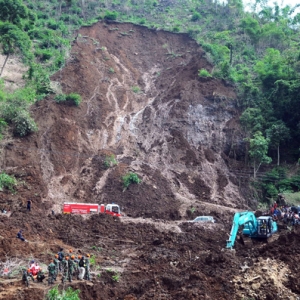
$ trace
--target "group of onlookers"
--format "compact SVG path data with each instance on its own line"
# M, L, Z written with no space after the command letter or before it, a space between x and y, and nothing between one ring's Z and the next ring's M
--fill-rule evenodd
M300 210L300 207L288 205L284 205L280 206L275 202L270 208L270 213L275 221L281 220L285 223L289 225L293 225L300 224L299 214Z

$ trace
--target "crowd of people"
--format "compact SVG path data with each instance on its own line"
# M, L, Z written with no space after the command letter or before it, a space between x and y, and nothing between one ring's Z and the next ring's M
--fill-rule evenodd
M47 268L48 272L48 285L54 284L58 277L61 272L61 282L64 283L67 281L72 282L73 278L81 280L90 280L90 254L86 254L86 256L78 255L73 254L72 248L67 255L62 248L50 262ZM26 283L27 287L29 283L29 279L36 280L42 283L46 276L40 266L35 261L31 261L29 269L23 271L22 279Z
M295 225L300 224L299 211L300 213L300 207L289 205L287 204L279 206L276 201L270 208L270 213L274 220L277 221L283 221L285 224L290 225Z

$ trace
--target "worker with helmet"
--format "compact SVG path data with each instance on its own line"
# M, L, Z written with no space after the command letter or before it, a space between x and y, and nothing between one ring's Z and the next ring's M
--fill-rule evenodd
M23 269L22 280L28 288L29 284L29 278L33 279L31 280L34 281L34 277L32 276L31 271L30 269Z
M75 263L74 270L75 270L74 274L78 280L79 278L78 279L79 275L79 265L78 265L81 258L81 255L78 255L77 258L75 256L74 263Z
M50 263L48 266L48 285L52 284L54 283L55 269L55 265L53 261L53 258L52 260L51 258Z
M37 274L37 281L39 282L43 282L43 281L45 278L44 272L40 269Z
M76 256L72 255L70 260L68 262L68 274L69 282L72 282L72 278L74 271L75 266L75 262L74 261L75 257Z
M62 283L64 283L68 278L68 271L69 257L67 256L62 260L61 264L62 270Z
M56 281L58 274L60 265L59 256L60 255L56 254L54 260L55 269L55 273L54 280Z
M85 279L89 281L90 281L90 254L86 254L85 265Z

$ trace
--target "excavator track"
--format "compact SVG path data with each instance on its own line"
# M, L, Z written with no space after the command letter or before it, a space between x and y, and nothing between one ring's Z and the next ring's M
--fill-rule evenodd
M277 232L275 233L267 239L267 243L271 243L275 241L279 238L279 233Z

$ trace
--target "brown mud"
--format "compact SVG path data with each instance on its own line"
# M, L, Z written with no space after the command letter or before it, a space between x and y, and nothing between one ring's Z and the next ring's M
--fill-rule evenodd
M1 142L2 157L1 168L18 179L17 193L0 192L0 204L13 212L10 217L0 214L0 258L2 262L13 257L28 259L33 257L46 264L61 247L74 249L76 254L92 253L97 263L92 267L92 281L67 283L80 291L80 299L213 299L296 299L300 293L297 262L299 258L299 232L282 229L277 240L267 244L254 243L249 249L237 241L234 251L224 250L235 209L249 209L252 200L246 197L245 188L247 180L236 179L234 169L241 170L239 159L243 160L243 139L237 123L239 115L234 88L226 82L216 79L198 77L198 69L205 68L211 72L213 66L209 64L201 47L186 35L153 30L130 24L100 23L81 29L75 39L66 66L52 77L57 89L65 93L79 92L83 100L79 107L55 103L53 95L37 103L31 110L40 129L37 133L25 138ZM127 217L117 219L103 214L86 217L61 214L62 204L68 202L118 203ZM49 289L47 285L34 283L27 289L22 285L21 280L0 278L0 299L43 299ZM198 215L212 215L217 219L217 224L192 224L185 221ZM125 188L121 179L128 171L137 173L143 182ZM107 168L103 163L112 154L118 163ZM25 243L15 238L20 228L24 228ZM32 212L26 212L26 201L32 198Z

